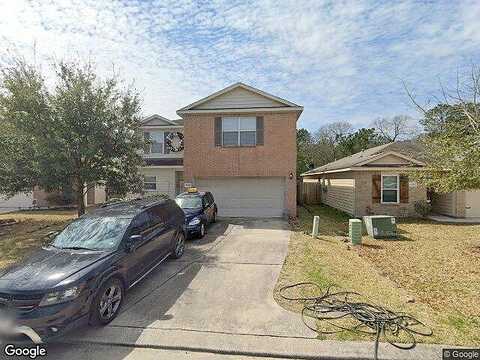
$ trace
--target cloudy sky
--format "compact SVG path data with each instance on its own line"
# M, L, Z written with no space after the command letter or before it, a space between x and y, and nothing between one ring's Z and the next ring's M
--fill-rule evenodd
M241 81L299 104L305 107L299 126L314 130L326 123L336 121L349 121L358 126L368 126L374 118L405 114L416 115L403 89L403 80L421 98L430 97L441 85L454 86L457 72L465 71L471 64L480 62L480 1L400 1L300 1L240 1L126 0L122 1L82 0L49 1L45 0L0 0L0 60L5 60L9 54L17 53L31 59L35 48L36 60L42 67L53 59L77 59L94 60L101 74L111 73L113 66L128 82L132 81L143 96L145 115L156 113L176 119L175 110L230 84Z

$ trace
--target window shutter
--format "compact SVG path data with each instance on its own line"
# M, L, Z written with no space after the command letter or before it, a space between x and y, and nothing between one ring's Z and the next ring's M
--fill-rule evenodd
M399 180L400 178L400 203L408 203L409 201L409 179L407 175L400 175Z
M380 203L381 201L381 175L372 175L372 203Z
M164 154L169 154L170 152L170 150L167 144L167 138L170 133L171 132L164 132Z
M264 120L263 116L257 116L256 119L256 145L264 145Z
M151 152L150 132L144 132L144 141L146 142L144 148L144 153L146 154L150 154Z
M215 117L214 132L215 146L221 146L222 144L222 118L220 117Z

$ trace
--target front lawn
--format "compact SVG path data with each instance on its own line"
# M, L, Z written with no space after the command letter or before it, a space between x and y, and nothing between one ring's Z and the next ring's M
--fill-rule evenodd
M343 241L348 234L348 216L326 206L309 206L310 211L299 207L299 222L293 225L295 231L290 241L289 252L277 285L277 289L286 284L302 281L314 281L325 287L334 283L342 288L359 292L367 296L371 302L384 305L396 311L405 311L432 327L435 336L417 338L422 342L431 342L447 344L472 345L480 343L480 254L480 225L441 224L429 221L411 219L399 220L398 229L402 236L402 241L375 240L364 235L362 246L354 247ZM311 233L313 215L320 215L320 237L316 240L304 232ZM276 291L275 297L282 306L295 311L299 311L299 306L282 300ZM344 333L331 336L337 339L366 339L353 333Z
M0 227L0 269L19 260L32 251L49 241L47 234L53 231L57 231L63 229L69 221L77 217L76 210L44 210L42 211L21 211L4 214L0 214L0 220L5 219L13 219L18 222L12 225Z

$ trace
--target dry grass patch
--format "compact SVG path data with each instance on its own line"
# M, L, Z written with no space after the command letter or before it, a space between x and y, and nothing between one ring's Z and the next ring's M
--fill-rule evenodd
M48 242L47 234L53 231L57 231L63 229L69 221L77 217L76 211L68 210L46 210L42 211L22 211L4 214L0 214L0 219L15 219L18 223L8 226L0 227L0 269L22 259L24 256Z
M418 341L448 344L471 345L479 343L480 309L480 275L479 271L480 253L476 253L472 244L480 231L480 226L470 225L446 225L425 221L410 220L397 224L405 241L373 240L364 235L362 247L353 247L342 241L347 234L348 218L345 214L324 206L311 207L312 213L320 216L320 238L314 239L304 232L311 231L313 215L303 208L299 208L299 221L294 225L295 231L290 242L289 252L276 288L287 284L300 281L314 281L325 287L334 284L346 289L362 293L373 303L383 305L393 310L407 312L432 327L435 335L429 338L419 337ZM366 338L355 334L345 333L329 337L342 340ZM291 310L299 311L301 306L281 300L276 293L276 300L283 306Z

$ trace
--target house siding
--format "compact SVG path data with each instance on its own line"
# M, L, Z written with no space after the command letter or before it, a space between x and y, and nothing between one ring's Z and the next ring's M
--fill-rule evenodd
M433 204L433 212L444 215L451 216L456 216L457 211L456 210L456 203L457 193L453 192L454 193L436 194L434 197Z
M433 201L433 207L432 212L440 214L455 217L466 217L466 191L458 191L456 192L446 193L440 194L436 194Z
M264 145L259 145L255 147L230 147L226 148L215 146L214 139L214 119L222 114L189 114L184 116L184 133L185 137L184 164L184 174L186 182L194 182L195 178L222 177L284 177L286 192L285 197L286 209L289 216L296 216L296 122L299 115L295 112L269 113L252 113L252 116L264 116ZM289 173L293 173L293 179L289 178Z
M414 202L427 199L427 193L425 188L412 181L409 181L409 199L408 203L390 204L372 203L372 175L399 175L403 172L396 172L388 171L384 172L378 171L356 171L354 176L355 180L355 216L359 217L373 214L388 215L399 217L414 217L418 216L414 209Z
M157 189L155 193L163 194L167 194L170 198L175 198L176 194L176 182L175 171L180 169L169 168L163 169L147 167L143 167L140 171L142 175L147 176L156 176L156 185Z
M355 181L353 172L349 172L333 175L325 175L322 181L322 202L327 205L336 208L353 216L355 212Z

